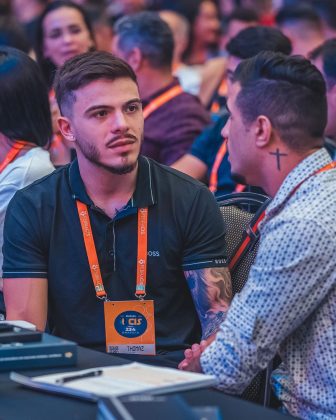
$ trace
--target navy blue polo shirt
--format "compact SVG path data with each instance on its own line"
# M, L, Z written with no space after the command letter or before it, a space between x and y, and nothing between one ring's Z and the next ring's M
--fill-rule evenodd
M159 353L186 348L200 339L200 325L183 271L226 265L224 222L212 195L204 185L181 173L140 156L138 170L136 189L130 202L112 219L94 204L86 192L79 170L77 160L46 177L17 192L7 208L4 232L4 253L3 278L14 278L48 278L48 318L54 334L76 341L82 345L98 349L105 349L105 335L103 302L97 299L91 277L76 205L76 198L88 205L91 224L105 289L110 300L134 300L136 277L137 235L137 207L148 207L148 239L147 298L154 299L157 349Z
M228 114L220 117L216 123L206 128L195 140L189 153L199 159L207 165L207 176L210 180L210 174L216 158L216 156L223 142L223 138L221 132L228 119ZM231 166L228 157L228 153L226 153L218 169L218 185L215 195L220 195L232 193L235 189L236 184L231 177Z

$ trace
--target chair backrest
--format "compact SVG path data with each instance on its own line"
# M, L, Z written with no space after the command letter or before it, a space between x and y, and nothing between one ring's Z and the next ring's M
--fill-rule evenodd
M227 231L226 235L227 251L229 263L234 258L238 248L246 237L252 234L250 243L243 254L235 265L231 270L232 285L233 289L233 294L240 292L245 284L251 267L257 254L258 246L258 234L253 234L251 228L258 217L264 210L271 199L267 196L250 192L244 192L220 196L217 201L225 223Z
M251 232L251 227L259 217L267 206L270 201L268 196L250 192L228 194L216 198L227 229L226 238L228 259L230 263L236 254L237 250L244 240ZM258 234L252 234L251 240L244 252L231 271L231 276L233 295L240 292L243 288L248 278L249 272L258 251L259 239ZM240 397L247 400L263 404L265 399L266 379L266 371L261 371L253 380Z

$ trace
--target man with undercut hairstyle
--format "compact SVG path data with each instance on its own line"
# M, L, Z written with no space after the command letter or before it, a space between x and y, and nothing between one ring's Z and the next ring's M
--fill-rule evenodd
M143 133L143 114L135 73L126 62L104 52L91 52L76 57L66 62L56 75L55 90L60 111L59 126L65 138L74 144L78 159L49 176L18 192L9 205L4 231L4 293L8 319L23 319L34 323L43 331L47 318L54 334L92 348L130 354L154 354L161 354L172 360L182 361L184 349L202 336L206 338L214 333L225 316L231 297L231 285L225 257L225 226L215 200L204 185L180 173L139 154Z
M193 345L185 354L186 358L180 365L181 369L199 371L217 376L219 388L226 392L240 394L259 371L265 368L278 352L283 362L272 374L273 390L287 412L298 418L331 419L336 417L336 327L335 318L336 296L336 264L335 260L336 238L336 166L325 148L323 138L327 117L326 87L321 74L309 61L301 57L287 57L281 54L264 52L242 62L236 69L228 98L230 117L222 133L228 140L232 173L237 179L262 187L273 199L260 226L260 244L257 256L244 289L235 297L215 339L209 346L207 342Z

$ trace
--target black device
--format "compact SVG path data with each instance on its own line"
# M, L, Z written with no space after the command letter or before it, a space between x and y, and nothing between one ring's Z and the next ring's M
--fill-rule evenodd
M0 346L4 344L13 343L17 343L36 342L41 341L42 333L38 331L34 331L13 325L9 323L0 323Z

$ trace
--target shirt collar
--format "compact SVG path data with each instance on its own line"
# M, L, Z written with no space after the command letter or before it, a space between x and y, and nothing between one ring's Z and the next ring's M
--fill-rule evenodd
M138 165L138 171L136 184L136 188L130 202L131 207L141 208L150 206L156 204L156 185L154 181L151 161L147 158L143 156L139 156ZM68 173L69 179L69 183L73 199L78 200L88 205L92 205L94 204L88 195L81 177L77 158L70 164Z
M174 80L169 84L160 89L153 94L146 98L142 99L142 102L144 107L146 106L153 100L173 87L177 86L180 84L177 78L174 77Z
M274 211L284 204L290 195L297 186L308 177L318 170L322 168L326 165L332 161L328 153L325 148L322 148L317 151L313 153L306 158L297 165L287 176L280 187L274 198L270 204L267 209L268 214Z

